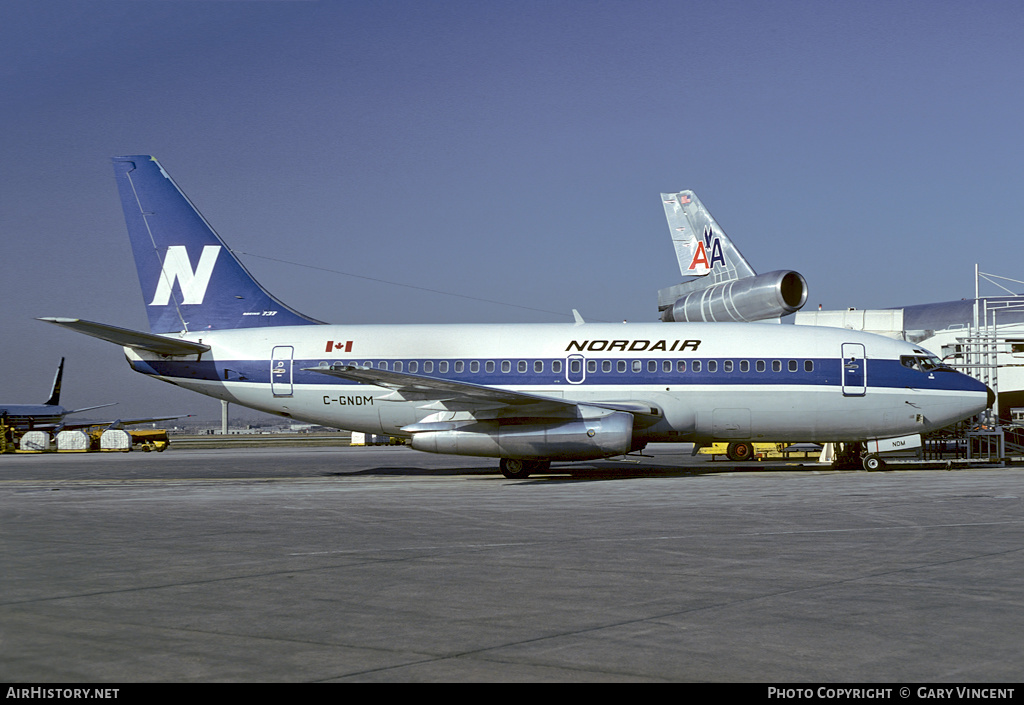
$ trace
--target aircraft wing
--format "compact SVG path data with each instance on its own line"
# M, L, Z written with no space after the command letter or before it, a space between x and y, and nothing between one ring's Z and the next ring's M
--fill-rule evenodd
M117 402L113 402L95 406L85 407L78 409L70 410L63 412L67 415L103 408L109 407L117 404Z
M170 416L132 419L118 419L110 421L93 421L71 422L62 421L58 423L32 423L32 430L45 431L56 433L65 430L76 430L95 427L105 427L109 429L119 429L125 426L191 417L191 414Z
M123 346L144 350L164 355L196 355L211 350L210 346L191 341L166 337L162 336L74 318L43 317L36 319Z
M653 416L661 415L659 408L640 402L596 401L583 403L571 400L413 374L347 365L336 365L303 369L309 371L394 390L396 401L420 400L424 402L421 408L439 410L479 412L492 412L488 415L507 417L530 416L575 417L580 405Z
M132 419L118 419L113 421L97 422L87 422L65 423L60 426L60 430L70 430L93 427L98 427L102 426L108 429L119 429L125 426L156 422L160 421L191 417L192 414L170 416Z

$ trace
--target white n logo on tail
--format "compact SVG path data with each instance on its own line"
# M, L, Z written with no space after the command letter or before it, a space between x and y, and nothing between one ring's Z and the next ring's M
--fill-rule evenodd
M197 268L193 271L185 245L168 246L153 301L148 305L168 305L175 280L179 282L182 294L182 304L202 304L206 293L221 246L217 245L208 245L204 246Z

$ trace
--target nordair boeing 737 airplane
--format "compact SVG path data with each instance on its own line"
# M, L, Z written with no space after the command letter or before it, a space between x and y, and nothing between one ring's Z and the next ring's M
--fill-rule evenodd
M408 438L413 448L428 452L499 458L503 475L520 479L547 468L551 461L579 461L619 456L657 442L707 442L789 438L821 442L856 442L924 433L976 415L990 403L991 392L983 384L938 363L932 354L907 342L841 329L749 323L617 324L328 325L301 314L278 301L256 282L154 157L128 156L112 159L150 324L150 333L70 318L40 319L122 345L133 370L200 393L278 415L349 430Z

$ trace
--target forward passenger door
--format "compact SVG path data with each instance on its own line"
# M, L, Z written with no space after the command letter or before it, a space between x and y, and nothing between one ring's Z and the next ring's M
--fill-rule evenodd
M842 348L842 390L844 396L865 396L867 387L866 353L864 345L856 343L843 343Z

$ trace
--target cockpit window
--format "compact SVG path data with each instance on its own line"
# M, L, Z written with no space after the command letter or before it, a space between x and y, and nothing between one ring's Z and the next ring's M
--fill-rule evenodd
M900 361L903 366L912 369L924 372L933 370L942 366L941 360L933 356L922 355L918 356L901 356Z

